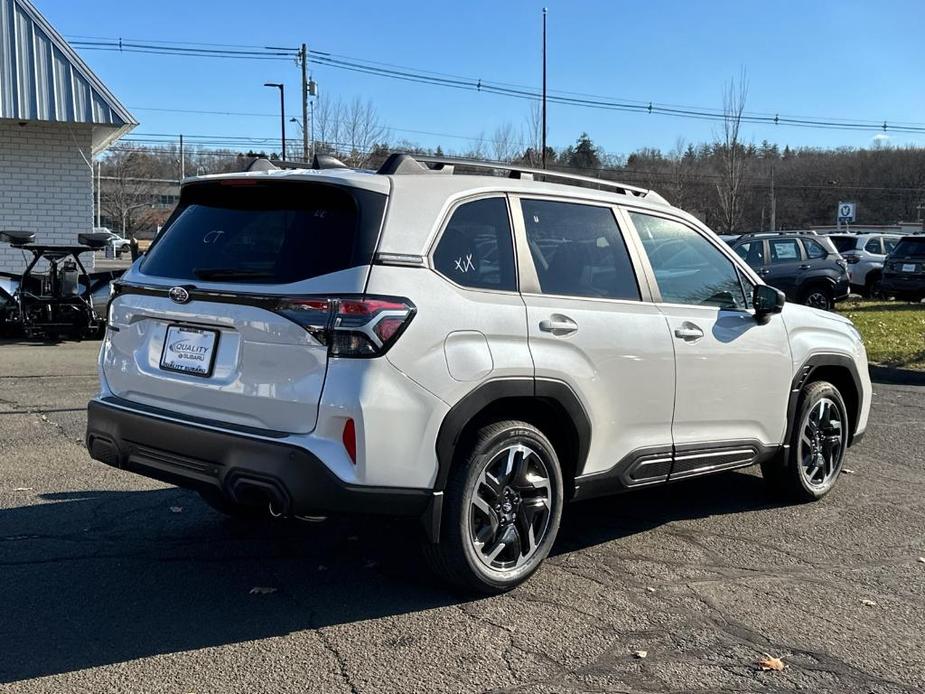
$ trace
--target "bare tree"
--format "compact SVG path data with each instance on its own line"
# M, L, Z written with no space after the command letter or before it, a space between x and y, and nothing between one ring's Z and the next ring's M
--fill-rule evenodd
M539 166L542 162L542 121L541 106L539 102L534 101L530 103L530 109L526 119L527 125L527 149L525 153L525 157L531 166Z
M159 178L165 165L172 165L170 152L153 150L149 152L113 150L102 163L101 211L117 224L122 233L133 232L142 227L149 226L155 212L154 208L162 185Z
M492 153L495 161L511 161L518 157L521 152L520 133L517 132L513 124L508 121L496 128L491 139Z
M370 153L375 145L384 141L388 135L371 100L363 102L357 97L342 109L343 117L341 128L343 135L342 147L346 151L347 163L352 166L363 167L368 162Z
M319 97L315 106L314 111L315 150L323 153L336 151L337 144L341 141L341 125L343 118L342 113L343 109L342 104L339 100L333 100L326 97Z
M742 188L744 164L744 154L740 139L740 127L746 102L748 87L744 68L737 79L733 78L725 85L723 100L723 126L722 137L717 144L720 166L720 179L716 186L718 195L720 217L719 224L721 232L732 233L738 231L742 216L743 201Z

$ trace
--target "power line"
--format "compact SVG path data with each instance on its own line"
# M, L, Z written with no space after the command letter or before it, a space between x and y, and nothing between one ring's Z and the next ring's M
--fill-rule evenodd
M308 52L314 63L337 69L390 79L455 89L480 92L533 101L540 100L540 94L534 88L393 65L342 56L337 54L314 50ZM225 44L214 45L189 42L138 41L98 38L94 40L74 40L73 45L89 49L200 57L272 60L298 58L295 48ZM721 122L726 116L721 109L681 106L606 97L582 96L578 93L552 90L547 100L561 105ZM868 132L873 131L914 134L925 134L925 124L902 121L889 122L847 118L826 119L765 113L744 112L741 117L742 122L754 124Z

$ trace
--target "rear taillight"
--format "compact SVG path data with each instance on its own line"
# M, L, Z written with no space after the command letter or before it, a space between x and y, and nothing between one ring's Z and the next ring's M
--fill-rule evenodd
M385 353L395 342L411 320L416 310L413 304L406 299L390 297L287 297L279 301L275 311L300 325L321 343L327 345L330 356L349 357L376 357Z
M842 256L847 262L849 264L857 264L860 260L860 256L851 254L846 254Z

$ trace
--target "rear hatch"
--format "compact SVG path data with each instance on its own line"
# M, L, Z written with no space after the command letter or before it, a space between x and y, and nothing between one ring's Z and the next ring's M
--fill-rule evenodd
M898 243L888 257L886 264L887 272L897 273L900 277L925 274L925 236L920 237L904 238Z
M176 415L277 432L308 433L314 428L326 371L329 348L322 330L328 318L328 300L322 297L357 295L364 291L388 196L363 188L310 181L247 177L190 183L184 187L177 209L142 261L122 278L110 307L110 331L102 352L102 368L109 388L116 397L165 410Z

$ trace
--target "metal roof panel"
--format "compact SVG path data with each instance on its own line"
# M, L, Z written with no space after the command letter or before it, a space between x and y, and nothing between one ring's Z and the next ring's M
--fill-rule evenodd
M138 124L133 116L110 92L69 45L28 0L0 0L0 118L24 121L48 121L89 124L103 127L106 131L94 136L94 141L104 145Z

